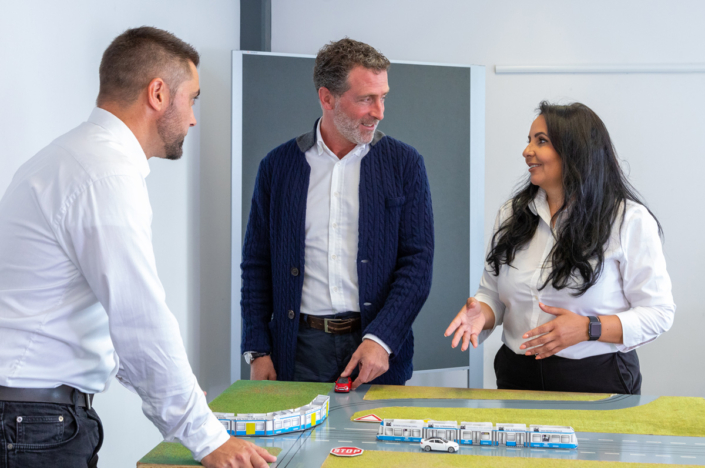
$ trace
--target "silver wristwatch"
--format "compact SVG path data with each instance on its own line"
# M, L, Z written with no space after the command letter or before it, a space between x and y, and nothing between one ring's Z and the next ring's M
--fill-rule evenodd
M250 364L257 358L270 355L268 354L270 353L252 352L248 351L243 354L244 357L248 365L252 365Z

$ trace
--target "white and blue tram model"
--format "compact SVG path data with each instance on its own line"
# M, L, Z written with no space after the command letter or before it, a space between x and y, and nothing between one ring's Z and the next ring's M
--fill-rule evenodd
M578 447L577 439L572 427L558 426L531 425L528 430L525 424L511 424L499 423L494 426L491 422L463 422L459 424L455 421L413 420L386 419L381 422L378 430L377 439L388 441L411 442L420 442L422 438L431 438L438 437L464 445L553 448L574 449Z
M572 427L537 425L531 425L527 435L531 439L525 444L531 447L573 449L578 447L577 438Z
M308 405L298 408L285 410L269 413L245 414L223 413L214 413L230 435L239 436L269 436L305 430L320 424L328 418L330 396L325 395L319 395Z

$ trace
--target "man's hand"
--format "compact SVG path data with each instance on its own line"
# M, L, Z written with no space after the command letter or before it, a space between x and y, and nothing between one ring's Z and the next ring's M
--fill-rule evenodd
M588 340L588 328L589 320L587 317L576 314L566 309L551 307L539 303L540 308L545 312L556 316L556 318L536 328L531 330L521 337L525 339L540 335L540 337L526 342L520 346L520 349L533 348L525 352L526 356L536 355L536 359L546 358L553 355L568 347L572 346L578 343Z
M385 349L373 340L366 339L362 342L353 355L349 363L340 377L348 377L359 364L360 366L360 371L358 376L352 384L352 389L354 390L361 385L373 380L384 373L389 369L389 355Z
M251 365L250 380L270 380L274 381L277 377L270 355L265 356L259 357L252 361Z
M268 468L268 463L275 462L277 458L270 454L264 449L250 442L240 439L231 436L228 441L212 452L201 460L201 464L207 468Z
M455 334L451 344L452 348L456 348L462 337L462 342L461 351L466 351L471 343L475 349L478 345L478 336L485 326L486 322L486 318L482 310L481 303L473 297L467 299L466 303L450 324L444 333L444 336L449 336L455 332Z

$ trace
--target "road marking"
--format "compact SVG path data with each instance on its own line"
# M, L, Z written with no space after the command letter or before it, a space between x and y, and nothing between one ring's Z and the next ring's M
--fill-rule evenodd
M613 453L605 452L606 455L620 455L620 453Z
M360 443L367 444L376 444L376 442L368 442L364 441Z
M579 438L576 440L583 440L583 441L587 440L591 440L592 439L584 438Z
M638 441L632 440L625 440L622 442L632 442L636 443Z
M689 458L693 459L697 457L693 456L683 456L682 454L681 458Z
M345 430L352 430L365 431L378 432L378 430L376 429L370 429L352 428L348 428Z
M672 455L668 454L656 454L656 457L669 457Z
M695 445L705 446L705 444L703 443L695 443Z
M343 443L352 443L352 441L350 440L338 440L338 442Z
M595 454L595 452L581 451L580 452L580 453L591 454Z
M657 441L648 441L646 443L656 444L660 444L663 442Z
M392 445L400 445L399 443L395 443L385 442L385 444Z
M538 452L544 452L547 450L538 449L534 449L531 451Z
M645 454L640 454L632 453L629 455L636 456L645 456Z
M610 439L597 439L600 441L607 441L611 442L614 440Z
M680 442L671 442L671 444L676 445L686 445L686 443Z
M316 441L323 442L327 442L330 440L324 439L314 439Z

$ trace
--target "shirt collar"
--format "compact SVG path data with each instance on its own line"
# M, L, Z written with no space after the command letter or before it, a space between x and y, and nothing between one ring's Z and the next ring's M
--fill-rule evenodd
M320 129L322 118L318 120L316 127L316 142L317 154L320 155L326 153L333 156L338 159L336 155L328 148L323 139L321 134ZM358 144L347 154L341 159L347 158L349 155L356 156L363 153L367 145L368 144Z
M129 161L138 167L143 178L146 178L150 171L150 169L145 152L134 134L126 124L116 116L108 111L98 107L95 107L87 121L101 127L113 135L116 141L120 143L124 148Z
M545 191L540 187L533 200L529 204L529 208L533 214L540 216L550 227L551 225L551 218L549 206L547 200L547 196Z

